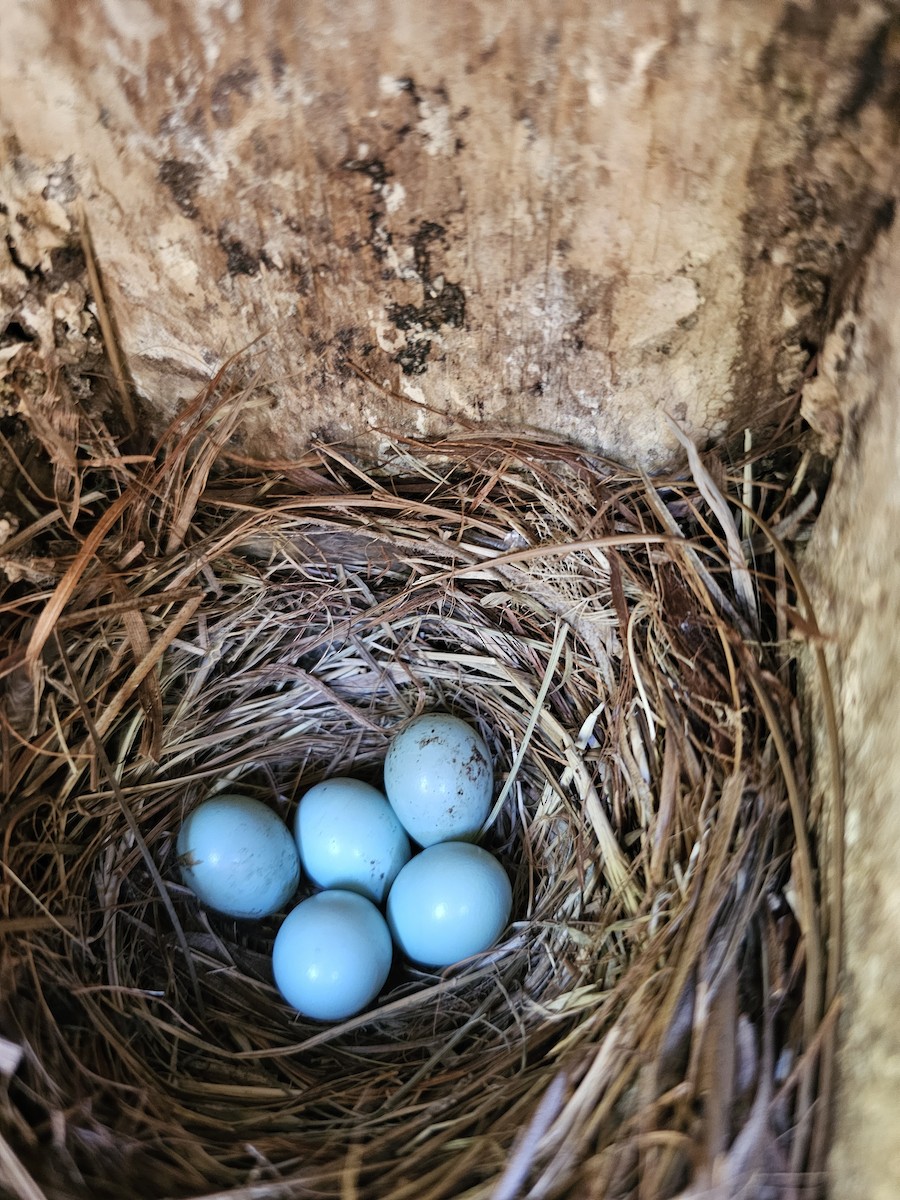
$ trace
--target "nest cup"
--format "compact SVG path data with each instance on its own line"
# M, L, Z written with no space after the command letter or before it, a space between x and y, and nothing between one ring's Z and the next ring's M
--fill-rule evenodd
M13 541L21 572L7 570L0 1029L7 1054L0 1111L7 1149L45 1197L416 1198L780 1196L814 1174L824 1132L816 1099L826 993L823 910L815 893L802 739L786 613L803 601L776 529L790 522L790 449L757 488L752 462L715 470L691 449L692 476L649 480L560 443L473 437L437 445L399 443L376 467L324 446L289 464L254 464L228 451L243 397L198 403L142 462L117 458L104 431L83 432L75 464L55 475L59 505L32 496L38 514ZM424 711L450 711L476 726L492 752L498 792L483 844L500 857L514 885L513 922L496 948L440 973L397 964L374 1008L337 1026L316 1025L287 1008L271 981L270 949L279 920L240 923L202 909L180 881L174 844L183 816L211 791L243 790L289 817L305 788L330 775L351 774L377 784L391 734Z

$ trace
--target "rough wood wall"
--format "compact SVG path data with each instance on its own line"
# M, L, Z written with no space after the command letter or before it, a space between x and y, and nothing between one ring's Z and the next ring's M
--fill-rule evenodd
M311 436L369 441L381 431L440 433L474 420L514 430L536 426L656 466L674 449L660 413L666 407L703 438L767 413L796 388L828 307L888 212L886 157L895 121L884 65L897 55L886 3L702 0L410 3L405 0L84 0L8 0L3 11L3 187L9 255L0 267L1 305L66 367L95 331L79 290L73 200L83 198L129 368L152 413L168 413L229 355L265 335L251 361L268 399L247 417L256 450L299 449Z
M896 229L878 241L863 288L853 296L823 355L823 376L831 388L831 427L844 440L829 495L806 559L806 569L815 583L819 621L827 637L838 693L846 758L845 960L839 1094L832 1194L835 1200L895 1200L900 1194L900 794L900 232ZM819 757L822 788L828 794L828 757L823 745Z

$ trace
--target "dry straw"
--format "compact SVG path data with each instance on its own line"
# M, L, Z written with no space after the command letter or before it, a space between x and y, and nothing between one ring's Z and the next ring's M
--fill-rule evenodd
M18 1200L147 1197L515 1200L520 1197L777 1197L816 1193L823 1159L835 990L826 950L840 926L819 895L791 631L816 627L781 541L798 498L776 459L763 485L752 458L729 473L687 446L691 475L649 481L564 444L474 436L430 446L401 441L377 468L323 445L295 463L255 464L231 451L241 414L254 399L218 381L147 454L123 457L98 423L50 408L31 422L56 466L52 478L22 463L19 526L3 547L3 806L0 815L0 1188ZM514 923L495 950L437 975L397 966L376 1008L338 1026L316 1026L286 1009L272 985L268 957L276 922L241 924L201 910L179 881L173 846L182 816L211 790L239 786L287 815L306 787L332 772L377 780L390 734L421 710L450 710L474 722L495 757L499 794L485 838L515 880Z

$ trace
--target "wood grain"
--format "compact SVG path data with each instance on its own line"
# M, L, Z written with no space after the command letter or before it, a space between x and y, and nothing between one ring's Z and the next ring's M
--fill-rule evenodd
M893 230L878 241L865 284L853 298L828 348L824 368L836 407L832 415L845 429L832 487L806 558L837 683L845 758L844 780L846 789L845 948L837 1135L833 1153L834 1195L842 1200L893 1200L900 1192L900 1045L900 958L900 873L897 868L900 819L900 486L900 232ZM820 825L827 845L833 844L833 815L828 806L832 780L826 748L819 744L819 803L825 805ZM828 878L829 854L821 867Z
M246 415L246 439L257 452L299 452L313 437L378 444L390 432L438 434L476 422L511 431L537 427L653 468L672 456L676 444L662 417L666 409L702 439L747 421L758 426L797 385L842 272L859 260L885 202L889 118L879 88L860 81L861 60L885 49L886 8L723 0L624 2L402 2L113 0L11 0L4 12L5 217L19 266L6 262L1 293L18 321L52 347L60 340L22 267L52 277L52 256L75 240L72 201L81 194L127 365L152 415L168 415L232 353L260 338L246 360L260 397Z

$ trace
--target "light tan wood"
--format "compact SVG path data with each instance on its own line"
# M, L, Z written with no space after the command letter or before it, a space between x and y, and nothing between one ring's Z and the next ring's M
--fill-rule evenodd
M73 198L82 196L127 363L152 412L169 413L230 355L262 336L251 362L268 395L248 416L252 447L299 450L311 436L379 442L379 432L438 433L476 420L513 430L538 427L653 467L675 449L661 410L668 409L701 438L761 417L795 388L841 273L863 253L884 199L889 121L858 67L885 22L883 6L755 0L509 2L213 0L12 0L3 7L5 194L16 261L2 270L2 299L46 345L60 340L22 267L54 280L53 254L73 241ZM54 288L53 307L71 327L58 353L75 355L85 318L72 282Z
M843 444L827 502L805 561L808 574L815 581L820 623L826 635L835 674L846 759L845 967L842 990L844 1004L832 1194L836 1200L892 1200L900 1194L900 873L897 856L900 845L900 231L895 228L877 244L865 283L828 343L823 374L831 389L830 428L843 431ZM827 752L819 746L820 781L826 798L830 787Z

